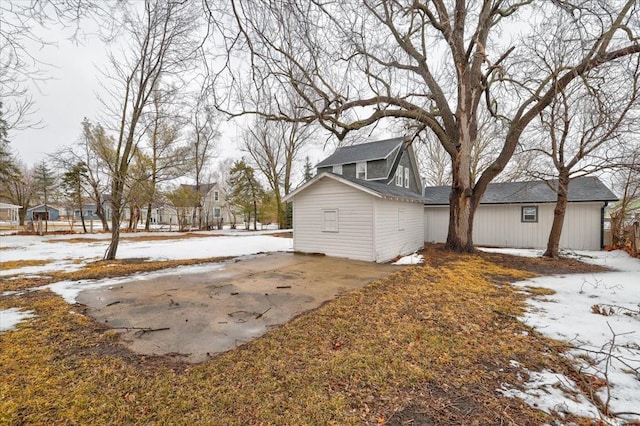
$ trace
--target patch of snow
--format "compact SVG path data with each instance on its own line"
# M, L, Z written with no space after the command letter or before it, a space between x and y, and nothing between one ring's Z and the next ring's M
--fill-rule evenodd
M556 293L539 298L529 299L529 309L522 318L523 322L549 337L568 342L575 348L564 354L576 362L582 372L607 380L611 394L609 408L611 413L637 412L640 404L640 261L621 251L605 252L578 252L571 254L586 263L605 266L615 270L610 272L560 275L541 277L515 283L519 287L531 286L552 289ZM510 249L509 254L529 256L532 251ZM604 403L607 399L607 387L602 387L597 395ZM535 395L531 387L525 390L526 394ZM577 408L576 414L583 415L584 408ZM630 420L639 421L640 416L636 416ZM570 402L565 407L573 407Z
M414 253L413 254L406 256L405 256L401 258L395 262L391 263L394 265L407 265L420 264L424 263L424 260L423 255Z
M489 253L493 253L513 255L523 257L529 257L533 258L542 256L543 252L542 250L530 249L524 249L502 248L476 247L481 251Z
M32 311L25 311L18 308L8 308L10 309L0 310L0 332L4 331L13 330L17 324L24 320L36 316Z
M189 266L184 266L146 273L140 273L122 277L97 280L62 281L36 288L35 290L48 289L62 297L68 304L75 304L78 296L80 292L109 286L113 286L134 281L141 281L155 279L162 276L184 274L204 273L224 269L224 264L218 263L213 264L209 264Z
M258 231L254 232L229 230L201 234L206 237L147 241L123 238L118 249L118 258L148 258L152 260L174 260L229 256L233 257L268 252L284 252L293 250L293 240L289 238L274 237L269 234L287 232L282 230L276 231ZM77 261L84 262L102 258L108 246L109 234L77 234L73 235L33 236L11 236L2 239L7 248L2 251L2 261L25 260L51 260L52 263L40 266L34 266L4 271L0 271L0 275L23 273L35 274L55 270L73 270L83 267ZM64 240L71 238L86 238L96 239L95 243L71 243ZM158 233L139 233L135 236L156 235Z
M580 393L579 389L572 380L563 375L544 370L541 372L528 372L529 376L529 381L524 384L524 391L513 388L505 384L497 391L508 397L522 399L525 403L534 408L539 409L548 413L557 413L561 415L570 414L588 418L601 418L598 409Z

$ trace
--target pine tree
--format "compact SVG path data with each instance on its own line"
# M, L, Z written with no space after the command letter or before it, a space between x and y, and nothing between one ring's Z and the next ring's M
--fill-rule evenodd
M80 210L80 216L84 233L87 233L87 231L84 219L83 202L83 196L85 192L84 187L87 171L85 164L81 162L79 162L71 166L71 168L65 172L62 178L62 187L68 197L72 200L74 205Z
M230 172L228 183L230 190L228 197L230 203L241 208L243 212L248 218L248 222L250 222L251 216L251 212L253 211L254 230L257 230L258 203L263 198L264 190L260 182L256 180L254 169L243 160L235 162Z
M37 189L43 197L45 212L45 232L48 232L48 218L49 214L48 201L48 196L54 188L56 181L54 174L45 160L44 160L34 169L34 177Z
M305 160L304 169L304 182L307 182L314 178L313 167L311 163L310 164L309 156L306 156Z

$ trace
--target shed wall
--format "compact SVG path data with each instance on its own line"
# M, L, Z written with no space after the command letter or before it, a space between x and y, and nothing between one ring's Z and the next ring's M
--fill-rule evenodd
M554 204L514 204L510 205L481 205L478 209L475 216L473 237L475 245L499 246L521 248L545 248L546 246L553 219ZM601 210L603 202L592 203L568 203L560 244L560 248L579 250L600 250ZM426 206L424 210L425 230L424 238L428 242L442 242L446 241L448 227L449 213L448 205L435 207ZM522 205L538 207L538 221L534 223L521 222L521 209Z
M369 261L374 261L373 218L373 201L374 197L352 187L330 179L322 179L294 197L293 219L294 235L294 250L299 252L322 253L327 255ZM322 227L322 220L323 210L334 209L338 210L338 232L323 232Z
M412 253L424 245L424 206L420 203L414 203L384 199L374 199L375 220L375 253L377 262L386 262L399 255L404 255Z

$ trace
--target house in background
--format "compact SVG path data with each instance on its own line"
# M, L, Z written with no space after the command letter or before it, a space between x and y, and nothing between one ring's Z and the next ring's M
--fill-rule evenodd
M421 182L413 149L409 141L402 138L397 138L341 148L332 155L317 165L317 176L286 196L284 200L293 202L294 250L298 252L317 253L368 261L385 262L397 256L411 253L423 246L423 218L424 212Z
M66 211L62 208L50 205L45 206L44 204L40 204L30 208L27 211L25 221L36 221L40 220L55 221L60 219L66 215Z
M522 248L542 248L546 247L553 220L557 195L553 187L557 187L557 181L530 181L523 182L491 183L488 187L475 214L473 233L473 242L477 245ZM603 247L604 229L604 209L608 203L618 199L597 177L582 177L570 180L568 191L568 202L560 243L560 248L579 250L599 250ZM424 188L425 201L424 216L425 228L424 241L429 242L446 242L449 217L449 196L451 188L448 186Z
M398 256L411 253L423 246L424 242L445 242L448 233L450 187L428 187L423 190L413 149L409 142L402 137L341 148L317 165L318 175L285 197L285 201L293 201L294 250L298 252L317 253L368 261L385 262ZM552 182L535 181L490 184L475 214L473 240L478 245L529 248L545 248L551 227L556 197ZM618 198L596 177L584 177L572 180L569 186L568 204L560 244L561 248L597 250L602 249L604 206Z
M200 201L198 202L190 202L185 205L169 205L163 206L157 210L157 222L161 224L178 225L181 227L190 226L203 227L201 228L220 227L233 221L233 213L227 201L226 194L218 183L209 183L198 186L185 184L180 185L181 189L192 191L199 194L196 198Z

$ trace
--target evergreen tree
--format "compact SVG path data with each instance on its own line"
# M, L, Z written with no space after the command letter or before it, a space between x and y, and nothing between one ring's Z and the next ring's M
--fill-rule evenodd
M62 177L62 188L69 199L72 200L72 205L80 210L80 216L84 233L87 233L87 231L84 219L83 204L83 196L85 192L84 185L87 173L87 169L84 163L80 162L72 165L70 169L66 171Z
M37 191L43 196L45 211L45 232L48 232L48 216L49 211L48 204L48 196L54 188L56 181L56 179L51 169L44 159L34 170L34 177L36 184Z
M6 121L3 117L3 109L2 102L0 99L0 183L3 186L16 179L20 179L21 175L20 171L14 160L9 147L8 130L8 126Z
M227 195L230 203L241 208L244 215L248 218L247 222L251 222L251 213L253 212L254 231L257 229L258 203L261 201L265 192L261 184L256 178L254 169L243 160L235 162L230 172L228 181L227 183L230 191Z
M304 169L304 182L307 182L314 178L313 165L310 163L309 156L306 156L305 160Z

